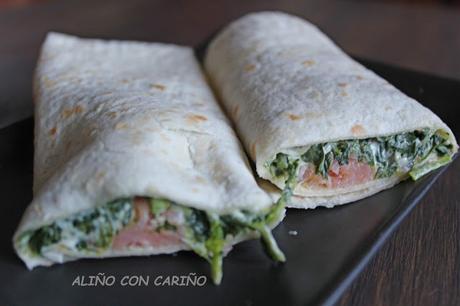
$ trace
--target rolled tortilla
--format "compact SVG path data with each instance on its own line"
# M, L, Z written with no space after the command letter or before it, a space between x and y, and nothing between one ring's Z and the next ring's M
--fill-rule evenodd
M349 57L313 25L299 18L278 12L262 12L247 15L235 21L224 29L209 45L205 59L205 68L227 112L233 121L247 151L254 162L259 176L270 181L281 189L286 188L286 181L290 178L288 186L297 197L290 205L299 208L329 207L357 200L392 186L409 176L416 178L448 162L458 147L452 131L431 111L404 94L380 77Z
M47 37L42 48L36 71L34 92L35 110L34 199L25 212L13 239L16 251L29 268L83 258L159 254L191 249L212 263L214 281L220 282L221 256L236 242L261 235L277 259L282 259L282 253L277 249L269 228L274 226L284 217L284 208L279 205L273 206L272 200L256 183L241 147L228 121L216 102L205 80L191 48L164 44L83 39L51 32Z

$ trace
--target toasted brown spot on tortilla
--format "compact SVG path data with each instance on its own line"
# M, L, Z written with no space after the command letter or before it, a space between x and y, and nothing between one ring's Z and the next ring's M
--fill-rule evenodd
M199 192L199 189L197 188L191 188L191 190L194 194L195 193Z
M125 79L124 79L120 81L124 84L130 83L129 82L129 80Z
M311 60L306 60L302 62L302 65L306 66L304 67L309 67L315 64L315 61Z
M293 121L296 121L302 119L302 116L297 115L289 113L288 116L289 119Z
M108 113L107 112L107 116L108 116L113 119L117 117L117 112L113 111Z
M124 129L128 127L128 125L126 123L120 122L116 124L115 127L116 130Z
M351 130L352 134L356 136L363 135L365 132L365 130L363 126L359 124L356 124L352 126Z
M72 116L74 114L78 114L83 112L84 108L82 106L78 105L72 108L68 108L63 110L61 114L63 118L67 119L68 118Z
M256 66L253 64L247 64L244 68L245 71L247 72L251 72L255 70Z
M364 78L362 76L358 75L355 77L359 80L363 80Z
M34 206L33 204L33 209L39 214L41 215L43 212L41 206L37 204L35 204Z
M53 80L52 80L46 76L45 75L42 79L43 85L47 88L48 88L56 84L57 83Z
M196 182L201 184L206 183L206 179L201 176L195 176L195 180Z
M233 109L233 112L232 113L234 118L237 118L239 114L240 107L238 103Z
M71 109L64 109L61 114L64 119L65 117L65 119L70 117L73 113L73 110Z
M164 91L166 88L167 87L161 84L151 84L151 88L156 89L162 91Z
M345 83L338 83L338 86L341 87L345 87L349 84Z
M95 175L96 180L99 184L102 181L106 174L106 172L104 171L98 171Z
M55 127L51 128L49 131L49 135L51 136L55 136L57 132L57 128Z
M197 123L202 122L207 120L207 117L206 117L202 115L196 114L192 114L187 116L187 120L192 123Z
M345 96L343 97L348 96L348 93L344 91L342 91L341 94L340 92L341 96Z

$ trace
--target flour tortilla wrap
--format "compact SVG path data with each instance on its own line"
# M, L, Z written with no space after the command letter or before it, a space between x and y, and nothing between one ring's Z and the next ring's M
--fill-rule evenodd
M247 151L254 162L259 176L272 182L281 190L286 187L287 176L293 176L292 192L299 197L292 201L291 206L302 208L313 208L317 206L332 206L357 200L392 186L409 176L416 178L427 172L448 162L458 147L454 136L449 128L431 111L401 92L386 81L351 58L342 51L315 26L300 18L277 12L262 12L247 15L231 23L209 45L205 59L205 67L213 84Z
M274 226L284 216L284 209L278 207L273 212L272 200L256 183L241 147L228 121L213 97L191 48L166 44L82 39L53 32L46 37L36 69L34 93L35 119L34 199L25 212L13 239L16 251L29 268L86 257L103 257L168 253L190 248L209 261L218 268L220 255L236 242L263 234L263 238L272 239L266 225ZM231 234L221 228L224 224L238 226ZM212 238L217 249L209 249L205 243ZM255 215L263 218L255 226L251 221ZM239 218L238 224L232 224L234 215ZM219 282L219 275L212 276Z

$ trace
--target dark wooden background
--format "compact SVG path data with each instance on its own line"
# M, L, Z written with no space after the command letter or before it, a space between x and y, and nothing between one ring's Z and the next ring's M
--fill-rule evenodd
M409 0L401 1L317 0L313 1L275 0L250 0L230 1L212 0L178 1L164 0L61 0L57 1L29 0L0 0L0 127L31 115L31 77L40 44L46 32L52 30L93 37L129 39L170 42L197 46L229 21L249 11L276 9L300 15L315 23L348 52L356 56L460 80L460 1ZM441 178L365 270L347 291L339 302L339 306L395 305L460 305L460 188L459 163L455 163Z

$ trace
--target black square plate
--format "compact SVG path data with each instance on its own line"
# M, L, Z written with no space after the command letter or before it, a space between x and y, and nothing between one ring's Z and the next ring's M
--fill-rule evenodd
M274 232L288 259L287 264L275 265L263 253L258 241L248 241L236 246L224 262L224 280L220 286L213 286L209 280L203 287L189 282L189 286L168 286L166 279L172 280L172 276L191 276L194 280L203 275L207 276L209 272L207 262L188 252L180 252L176 256L166 255L159 256L97 260L85 260L28 271L12 249L11 238L22 214L32 197L33 121L29 119L0 130L0 188L2 197L0 231L0 305L7 305L232 305L282 305L333 304L389 236L427 191L444 169L440 169L416 182L404 182L391 189L352 204L332 209L319 209L306 211L290 210L285 220ZM460 126L457 109L460 98L460 83L365 61L361 61L409 95L415 98L433 110L460 136ZM112 286L80 286L85 284L91 284L90 276L115 277L115 282ZM149 282L147 286L122 286L123 276L141 277ZM72 286L78 276L81 284ZM289 231L297 231L298 235L290 235Z

